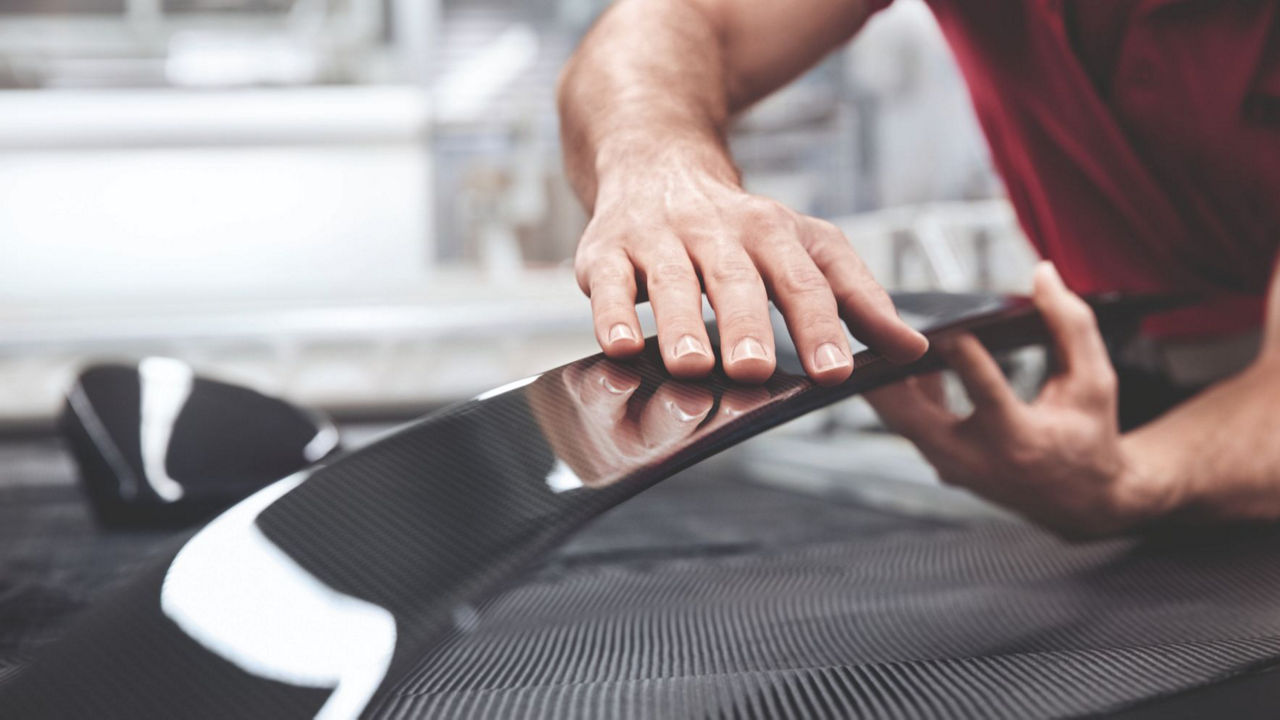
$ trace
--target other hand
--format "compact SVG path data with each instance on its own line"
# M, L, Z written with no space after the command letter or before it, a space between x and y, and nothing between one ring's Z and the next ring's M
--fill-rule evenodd
M976 338L967 334L937 341L938 348L961 381L975 409L967 418L954 415L929 388L928 378L915 378L866 395L887 425L913 441L945 482L962 486L1067 536L1098 536L1124 531L1162 512L1169 491L1136 473L1119 436L1117 420L1117 379L1090 307L1066 287L1050 263L1043 263L1037 268L1033 298L1048 327L1054 346L1057 371L1032 404L1018 399L994 360Z

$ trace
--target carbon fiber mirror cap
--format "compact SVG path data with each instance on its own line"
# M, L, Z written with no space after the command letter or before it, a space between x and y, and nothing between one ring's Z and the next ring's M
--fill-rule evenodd
M294 473L332 454L339 447L337 428L327 417L244 387L199 376L186 364L175 359L150 357L133 364L97 364L84 368L68 391L59 425L78 466L80 480L98 521L109 527L184 526L202 521L266 485Z

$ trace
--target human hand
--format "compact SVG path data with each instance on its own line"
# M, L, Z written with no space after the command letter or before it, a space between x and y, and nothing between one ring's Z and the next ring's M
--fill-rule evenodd
M1058 370L1030 405L1017 398L995 361L976 338L967 334L939 340L936 347L962 382L975 410L967 417L955 416L929 387L928 378L916 378L866 394L886 425L913 441L945 482L959 485L1022 514L1065 536L1097 536L1118 533L1164 512L1171 502L1170 488L1133 470L1135 464L1121 438L1117 423L1117 381L1091 308L1066 287L1051 264L1043 263L1036 270L1033 298L1051 333Z
M597 339L607 355L618 359L636 354L644 347L634 305L647 297L657 320L659 344L666 369L677 378L705 376L716 364L702 318L701 296L704 289L717 316L724 372L740 382L760 383L773 375L775 352L768 307L770 297L782 312L806 372L820 384L836 384L848 378L854 367L841 316L855 336L892 361L916 360L927 348L927 340L898 317L890 299L835 225L793 211L774 201L746 193L732 180L716 178L683 160L660 159L666 170L631 178L623 185L601 185L592 218L578 248L574 264L579 285L591 300Z

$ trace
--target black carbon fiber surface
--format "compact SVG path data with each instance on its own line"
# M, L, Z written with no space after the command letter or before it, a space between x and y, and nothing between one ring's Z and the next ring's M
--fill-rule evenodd
M537 596L493 597L573 530L671 474L784 420L896 378L937 367L934 356L903 368L860 354L853 379L838 388L819 388L784 368L763 388L737 388L718 376L700 384L669 381L652 348L636 363L619 364L592 357L442 412L320 469L256 509L252 500L223 516L124 590L90 611L77 628L0 686L0 709L19 717L346 717L369 705L366 715L724 715L1051 716L1106 709L1224 676L1271 657L1273 577L1264 555L1230 572L1230 559L1253 545L1206 557L1207 589L1192 570L1158 570L1174 556L1154 553L1149 567L1130 545L1061 546L1031 531L999 527L940 534L825 539L802 548L621 570L618 576L571 578ZM1044 331L1024 300L934 298L933 321L956 320L996 350L1038 342ZM348 628L384 616L394 622L386 662L355 662L385 637ZM1103 322L1124 321L1151 305L1101 301L1096 305ZM1231 622L1193 623L1198 612L1231 606ZM201 589L221 600L201 603Z
M389 718L432 717L712 717L1039 718L1102 714L1230 676L1280 657L1280 617L1274 599L1280 588L1280 535L1273 533L1142 543L1126 540L1072 546L1023 526L998 522L960 528L845 509L847 525L831 526L820 500L758 495L752 507L773 507L771 524L797 532L815 518L823 528L764 548L747 546L682 557L618 556L552 567L481 607L474 628L456 634L409 672L374 716ZM663 504L664 486L617 510L621 514ZM752 512L741 517L741 539L760 518ZM729 523L713 524L722 537ZM666 512L681 512L668 500Z

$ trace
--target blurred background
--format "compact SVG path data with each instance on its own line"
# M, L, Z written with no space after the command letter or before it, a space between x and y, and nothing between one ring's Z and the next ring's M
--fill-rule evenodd
M203 372L345 416L411 414L594 352L588 305L573 281L569 260L585 220L562 175L553 92L557 71L606 2L576 0L0 0L0 423L19 427L49 424L75 371L89 359L182 358ZM851 45L742 118L731 141L749 188L840 224L883 282L894 289L1024 289L1032 258L991 167L965 88L933 19L921 1L899 0Z

